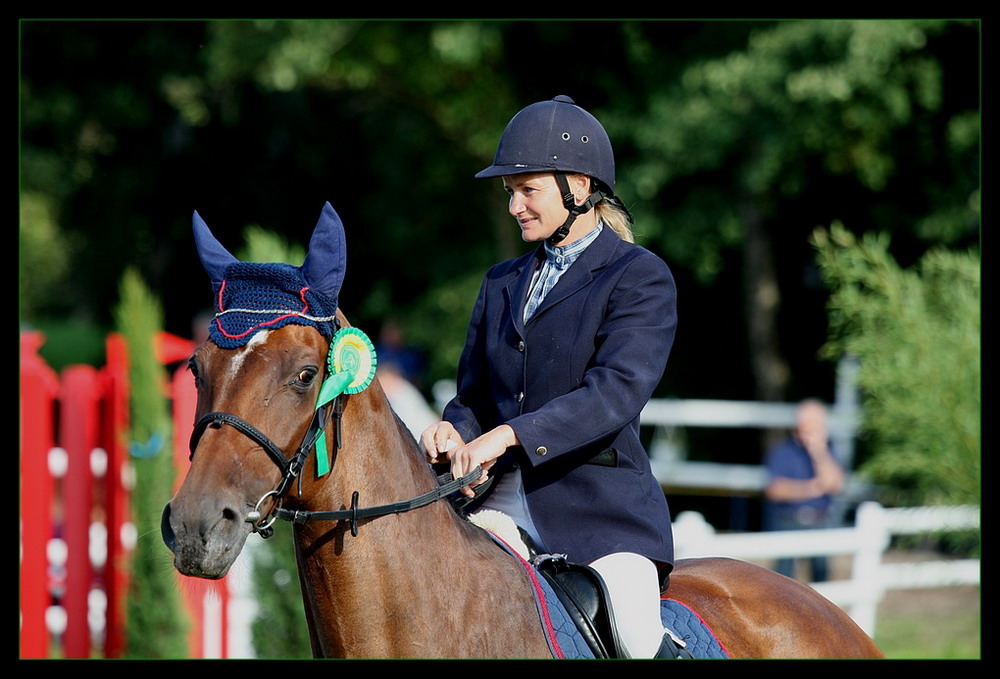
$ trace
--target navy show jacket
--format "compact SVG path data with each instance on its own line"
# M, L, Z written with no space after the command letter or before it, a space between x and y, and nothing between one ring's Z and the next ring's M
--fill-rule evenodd
M457 396L446 406L442 418L452 423L466 442L505 422L514 429L522 445L507 450L489 473L497 477L516 463L520 467L529 511L546 547L554 553L566 553L571 561L585 563L614 552L633 551L656 562L663 576L672 568L673 548L669 510L639 438L639 415L663 375L676 327L676 289L668 266L652 252L623 240L606 226L551 290L527 324L523 323L523 311L532 275L545 256L542 246L519 258L495 265L487 272L476 301L458 371Z

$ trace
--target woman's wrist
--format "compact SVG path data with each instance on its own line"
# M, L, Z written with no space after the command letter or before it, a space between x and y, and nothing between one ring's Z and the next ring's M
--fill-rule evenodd
M509 424L502 424L496 428L496 431L508 448L513 446L520 445L519 439L516 433Z

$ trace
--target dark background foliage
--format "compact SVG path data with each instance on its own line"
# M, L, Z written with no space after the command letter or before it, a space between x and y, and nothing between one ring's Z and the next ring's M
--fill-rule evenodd
M636 217L637 240L669 262L679 287L677 340L657 396L780 401L835 397L836 357L820 354L834 330L828 320L830 293L820 272L810 234L836 222L858 235L871 232L891 235L890 256L907 269L933 248L978 252L980 232L980 110L982 38L978 20L763 21L758 20L536 21L23 20L20 24L20 321L47 333L43 354L56 369L75 362L103 363L103 337L111 328L123 273L132 266L161 301L167 331L191 337L193 320L211 304L210 289L191 242L191 213L197 209L229 251L238 251L251 224L305 246L324 202L331 202L345 222L350 258L340 306L375 339L389 321L398 322L427 363L420 387L452 377L480 276L491 263L524 252L498 184L471 178L490 161L505 123L523 105L567 93L604 122L616 147L618 192ZM763 450L755 431L689 430L690 458L758 464ZM694 501L675 497L674 512ZM722 514L734 507L720 498Z
M21 322L47 330L46 356L58 368L69 362L102 362L101 342L124 268L134 265L163 302L167 331L190 337L193 319L212 302L190 238L191 212L197 209L231 252L239 248L249 224L277 233L304 246L325 200L343 216L348 236L349 266L341 304L353 322L377 338L385 322L396 321L427 361L421 388L452 376L481 273L493 262L523 252L498 185L471 177L491 159L499 133L512 114L528 103L565 93L602 118L616 146L619 193L636 216L638 241L666 258L678 282L680 322L676 342L658 396L791 401L810 396L833 400L836 364L818 354L829 335L825 289L808 234L837 220L854 232L887 232L896 261L907 268L932 246L978 249L980 28L976 21L22 21L21 25ZM754 440L729 441L735 432L702 432L691 454L729 462L758 462L761 450Z

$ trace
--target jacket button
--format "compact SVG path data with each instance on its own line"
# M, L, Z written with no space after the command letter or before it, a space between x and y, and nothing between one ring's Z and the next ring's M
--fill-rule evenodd
M524 398L524 392L522 391L517 395L516 399L518 403L522 402Z
M526 347L525 342L522 340L518 342L517 348L519 352L524 352Z
M536 448L536 454L543 456L547 454L547 448L544 446L540 446Z

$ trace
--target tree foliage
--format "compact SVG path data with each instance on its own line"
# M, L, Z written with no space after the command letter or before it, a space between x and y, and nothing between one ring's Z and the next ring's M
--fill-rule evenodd
M892 232L894 253L908 264L933 242L965 247L976 238L978 219L978 24L959 21L467 21L219 20L215 21L29 21L22 24L22 194L34 237L22 240L24 308L32 320L73 316L101 323L119 271L134 264L164 297L168 328L185 333L205 294L190 241L190 211L197 208L225 242L253 223L304 244L324 200L331 200L345 221L351 259L342 299L350 319L375 337L383 319L394 318L428 357L428 380L452 376L480 275L493 261L523 253L498 184L471 179L491 159L499 133L513 112L530 102L567 93L605 121L616 147L619 192L637 218L639 240L668 259L682 292L678 341L660 394L721 398L754 398L760 382L773 381L775 398L831 395L834 370L815 361L825 336L824 291L816 275L807 237L813 226L837 220ZM573 63L583 44L587 57Z
M863 469L873 480L894 491L894 501L916 504L933 503L979 504L981 487L981 388L980 261L977 253L932 249L912 269L902 270L888 252L889 239L885 234L868 233L859 240L837 223L829 230L817 230L814 236L822 272L833 292L829 305L833 335L825 350L831 355L855 354L861 361L859 382L863 392L864 431L873 454Z
M132 518L138 537L131 563L130 588L127 600L126 658L182 658L188 655L186 633L187 621L181 606L175 575L160 537L159 514L172 495L174 474L171 415L165 393L165 372L155 355L155 335L162 327L162 307L134 269L125 272L121 284L121 299L116 308L116 321L128 348L130 392L129 461L134 471L134 485L131 495Z
M695 55L665 86L647 82L637 108L619 106L606 114L618 137L632 141L637 159L625 167L626 181L643 202L672 191L675 197L666 204L679 206L664 214L644 214L644 227L674 259L693 262L700 277L710 281L721 265L718 248L740 240L741 202L752 196L766 211L776 233L790 228L783 214L793 213L799 200L823 199L816 212L840 211L845 218L851 200L886 205L897 200L899 188L939 184L944 170L951 179L931 201L912 195L892 206L895 213L916 215L916 232L928 242L952 243L976 235L978 221L972 200L978 191L978 104L975 80L963 82L942 50L962 35L975 40L973 27L944 21L795 21L752 24L744 43L721 55ZM631 48L637 62L653 61L654 46L638 37ZM920 180L903 161L940 169ZM838 204L831 204L823 185L832 182L840 191ZM885 220L887 228L910 230L912 221ZM676 188L686 188L685 179L704 188L690 196ZM700 245L706 235L716 240L716 247Z
M748 22L728 47L714 54L706 48L677 65L675 56L657 48L647 24L634 25L628 47L634 72L645 75L633 89L642 92L601 112L614 139L626 141L629 155L621 170L621 183L632 189L645 241L688 269L702 286L729 285L727 269L740 268L742 307L732 308L730 326L742 319L757 398L790 401L810 394L809 354L796 355L795 343L818 341L802 334L823 323L821 312L826 291L816 285L807 244L811 228L837 220L893 233L902 256L909 260L933 242L967 247L978 238L978 89L958 63L970 64L976 57L954 43L963 35L970 41L964 49L973 49L977 35L973 25L942 21L859 21Z
M294 548L292 526L278 521L273 535L265 544L257 546L253 551L253 589L258 611L250 625L253 648L257 658L310 658L312 653Z
M980 27L976 21L907 20L713 21L464 21L220 20L216 21L25 21L21 40L22 318L37 325L69 319L103 325L122 270L134 265L163 297L167 329L184 335L209 297L191 242L190 211L197 209L223 242L234 242L250 223L304 245L324 201L329 200L344 219L350 256L341 304L352 322L376 338L384 320L394 319L429 360L425 384L453 376L478 282L489 264L524 252L497 182L476 182L471 176L490 162L499 133L513 112L531 102L567 93L605 122L616 148L617 191L635 215L638 239L669 262L679 287L679 330L659 396L785 400L833 397L835 367L816 355L827 337L826 297L808 239L813 227L838 220L856 230L888 232L893 255L905 268L933 244L958 249L978 247ZM720 462L760 462L756 446L708 445L705 452Z

